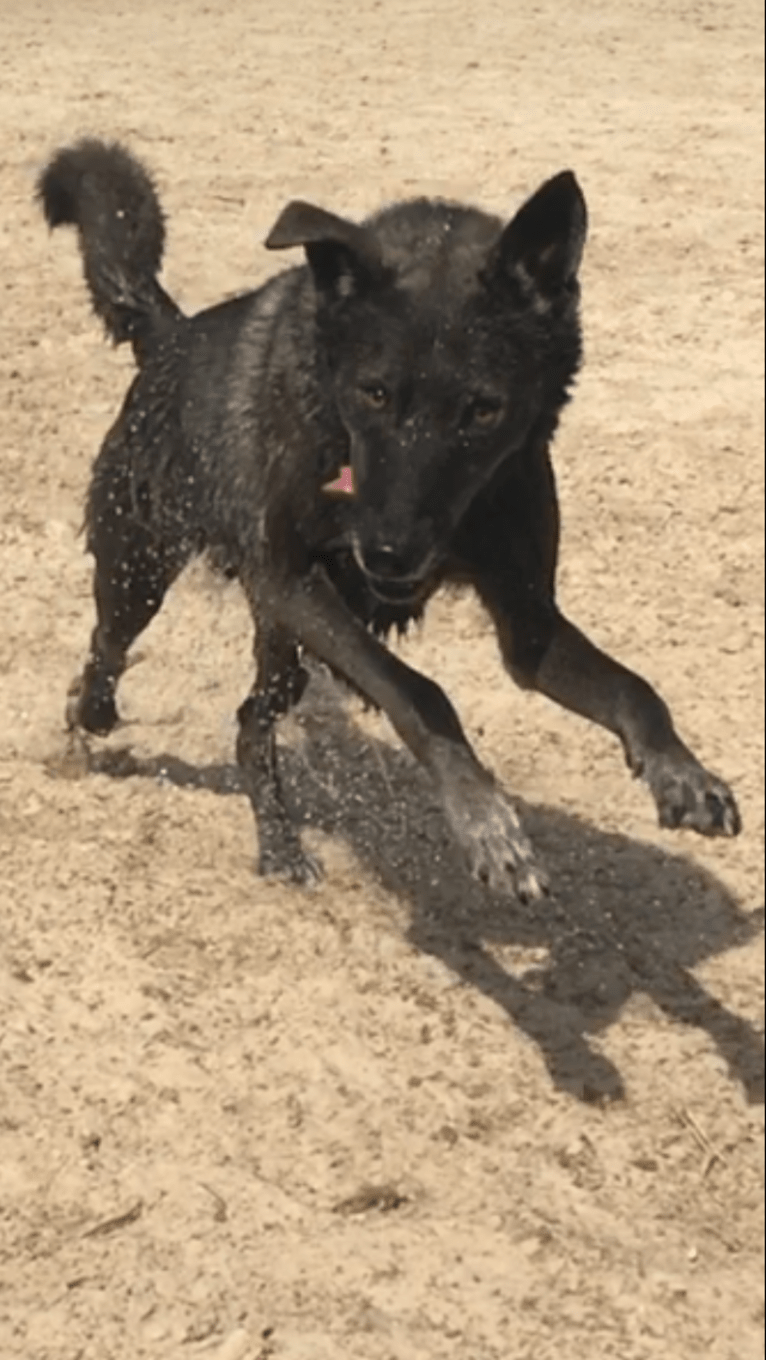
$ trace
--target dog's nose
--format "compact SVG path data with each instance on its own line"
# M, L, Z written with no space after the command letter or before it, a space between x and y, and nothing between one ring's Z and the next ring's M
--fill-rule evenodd
M363 556L365 570L373 577L383 580L395 580L405 578L409 575L408 566L404 556L391 546L387 545L382 545L374 549L364 551Z

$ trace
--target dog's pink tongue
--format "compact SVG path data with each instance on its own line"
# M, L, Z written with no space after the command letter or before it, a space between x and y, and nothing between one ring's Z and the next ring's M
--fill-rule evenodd
M325 491L330 492L351 495L355 495L355 490L353 470L350 466L346 466L341 469L340 478L324 487Z

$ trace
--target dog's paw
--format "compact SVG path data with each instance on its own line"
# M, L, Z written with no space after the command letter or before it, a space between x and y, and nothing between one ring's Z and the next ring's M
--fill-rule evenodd
M472 875L496 893L507 896L514 893L524 903L542 899L549 891L549 881L545 872L536 861L532 846L522 828L518 814L512 804L498 787L489 782L473 787L460 802L448 796L444 803L448 820L466 855Z
M308 888L317 888L324 881L324 870L320 860L304 850L296 838L296 843L290 845L272 846L262 849L258 861L258 872L260 876L274 879Z
M742 828L741 816L733 793L723 781L710 773L691 756L660 756L648 761L644 772L657 804L660 826L671 829L687 828L709 837L733 837L738 835Z
M118 725L119 719L114 696L114 684L95 674L90 665L81 677L77 678L68 688L65 714L65 720L69 732L80 729L97 736L107 736Z
M300 855L293 858L289 867L289 881L307 888L317 888L323 883L325 876L324 868L320 859L301 848Z

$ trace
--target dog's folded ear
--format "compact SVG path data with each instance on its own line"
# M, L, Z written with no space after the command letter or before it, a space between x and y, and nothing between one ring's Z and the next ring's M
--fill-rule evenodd
M493 254L487 276L502 274L521 287L524 293L531 291L544 301L551 301L564 291L572 291L581 261L587 232L587 212L585 199L575 176L571 171L564 171L547 181L521 208L503 232Z
M308 203L296 200L286 206L265 241L266 248L274 250L300 246L304 248L319 292L339 298L346 298L363 291L366 286L380 278L384 271L381 256L375 236L364 227Z

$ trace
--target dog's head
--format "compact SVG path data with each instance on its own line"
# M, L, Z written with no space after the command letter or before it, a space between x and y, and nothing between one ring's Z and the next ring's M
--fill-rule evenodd
M573 173L564 172L545 183L508 224L475 209L433 200L418 200L389 207L361 226L300 201L288 204L265 242L270 249L304 246L316 291L318 336L327 362L335 405L348 435L355 490L353 544L358 562L379 597L398 603L412 599L449 548L450 539L469 505L505 461L518 453L541 423L550 435L579 363L578 272L586 234L586 204Z

